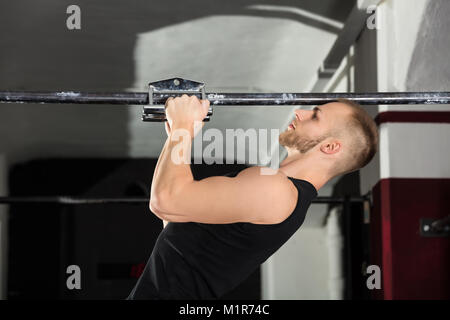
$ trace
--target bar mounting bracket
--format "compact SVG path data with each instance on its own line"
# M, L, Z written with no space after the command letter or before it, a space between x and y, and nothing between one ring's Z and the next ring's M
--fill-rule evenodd
M165 107L154 103L156 93L160 99L163 98L165 100L170 97L180 96L184 94L197 96L200 99L206 99L205 87L205 83L198 82L177 77L178 78L173 78L149 83L148 88L148 105L144 106L142 120L146 122L158 122L165 121ZM212 114L212 107L210 106L207 116L203 121L209 121Z

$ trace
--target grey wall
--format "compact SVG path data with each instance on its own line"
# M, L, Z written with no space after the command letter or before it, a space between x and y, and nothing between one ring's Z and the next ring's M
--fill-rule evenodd
M450 87L450 60L448 54L450 47L450 2L446 0L434 0L429 1L424 14L424 18L421 23L415 44L414 50L409 67L406 80L406 87L408 91L426 90L437 91L448 91Z
M0 53L0 88L4 90L27 90L122 91L132 88L143 91L146 82L159 80L175 75L206 81L210 87L237 87L252 90L263 78L266 85L263 90L280 87L302 89L297 80L305 81L310 75L301 68L315 63L302 59L301 49L309 48L319 58L326 53L328 43L322 43L319 51L314 44L301 42L310 39L313 31L329 34L330 43L337 30L313 19L290 12L252 9L248 7L257 4L274 4L270 1L247 1L235 2L213 1L94 1L81 0L76 2L81 8L82 30L70 31L66 29L66 7L73 2L62 0L28 1L20 0L0 3L0 37L2 41ZM37 157L106 156L125 156L130 153L151 156L158 156L162 135L162 126L155 125L155 130L141 132L153 147L149 152L146 143L136 151L132 140L140 134L129 130L130 123L139 127L139 110L130 113L124 107L98 106L11 105L0 106L0 144L11 162ZM337 21L343 20L354 1L285 1L277 1L278 6L295 6ZM212 20L202 25L201 34L189 32L199 19L218 16L243 17L219 29ZM156 33L147 45L149 57L136 57L140 35ZM290 37L292 27L282 28L294 24L308 31L306 39L298 32ZM277 49L281 42L285 43L283 50L292 43L291 54L287 56ZM298 69L295 78L282 77L282 71ZM204 42L209 54L205 56L206 49L198 46L185 46L191 38L191 44ZM284 84L274 80L272 70L277 68ZM139 76L135 70L147 64L144 76ZM170 55L174 47L180 49L183 57ZM267 52L265 59L257 59L258 52ZM234 123L223 119L226 127L233 127ZM264 121L274 117L269 116L257 120ZM227 33L230 28L239 32ZM306 51L305 59L311 55ZM282 27L275 28L280 22Z

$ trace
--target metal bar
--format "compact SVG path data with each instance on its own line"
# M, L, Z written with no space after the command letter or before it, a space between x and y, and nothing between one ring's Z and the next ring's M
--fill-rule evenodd
M345 198L335 197L320 196L315 198L312 202L312 203L319 204L343 204L347 201L350 203L362 203L367 200L367 197L363 196L355 197L349 197Z
M314 92L322 92L339 67L343 59L349 54L351 46L355 43L358 37L365 28L369 17L368 10L373 6L377 6L382 0L357 0L345 23L343 28L339 34L328 54L317 73L318 78L312 90Z
M358 0L348 17L343 28L332 47L324 61L322 67L324 70L332 69L336 70L344 58L349 52L350 47L355 43L362 30L366 27L366 23L369 16L367 9L372 6L377 6L380 2L380 0L366 0L362 1Z
M43 197L39 196L29 197L22 197L0 197L0 204L51 204L74 205L82 205L105 204L131 204L148 203L150 199L146 198L84 198L65 196L53 196Z
M0 102L27 103L58 103L65 104L63 103L72 104L110 104L125 105L130 104L143 105L148 104L148 93L133 93L129 92L117 93L97 93L75 92L71 91L67 92L24 92L2 91L0 94Z
M32 197L26 196L13 196L11 197L0 197L0 204L8 205L13 204L50 204L73 205L83 205L106 204L147 204L150 198L86 198L66 196L36 196ZM331 197L324 197L316 197L312 202L318 204L340 204L345 202L345 198ZM350 202L362 202L367 199L364 197L351 197L347 199Z
M379 92L377 93L210 93L206 95L212 106L227 106L244 105L249 106L254 105L258 106L267 105L317 105L335 101L341 98L351 100L363 105L383 105L424 104L450 104L450 92ZM149 105L148 93L129 92L117 93L94 93L72 92L22 92L0 91L0 102L13 103L51 103L74 104L99 104L122 105ZM154 104L160 105L164 105L167 98L174 95L164 93L153 93Z

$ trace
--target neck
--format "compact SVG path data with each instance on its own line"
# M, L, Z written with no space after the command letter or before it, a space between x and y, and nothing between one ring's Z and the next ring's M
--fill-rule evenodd
M317 153L310 153L302 154L297 151L288 150L288 155L280 164L279 170L288 176L297 179L305 180L309 182L318 190L324 186L333 177L330 173L329 167L322 161L318 158Z

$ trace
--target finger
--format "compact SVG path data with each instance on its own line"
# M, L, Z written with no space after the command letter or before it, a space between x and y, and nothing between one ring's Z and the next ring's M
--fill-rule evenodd
M169 97L169 99L168 97L165 103L165 108L167 108L170 102L171 103L172 102L174 98L173 97Z
M168 136L170 135L170 126L168 121L165 121L165 130Z
M205 113L207 114L209 110L210 105L210 101L206 99L202 100L201 101L202 105Z
M209 108L210 104L210 101L208 99L205 99L201 100L202 105L205 107Z

